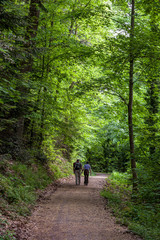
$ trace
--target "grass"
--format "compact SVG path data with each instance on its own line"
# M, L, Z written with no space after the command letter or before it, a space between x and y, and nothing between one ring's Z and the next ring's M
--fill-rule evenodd
M2 199L1 210L2 213L6 213L12 216L16 216L16 214L25 216L29 214L30 212L29 208L32 203L33 205L37 198L36 190L39 189L43 189L49 184L53 181L53 178L49 176L45 170L40 166L35 170L33 166L28 167L23 164L19 163L14 163L16 164L11 165L8 171L4 174L0 174L0 191L1 193L0 198Z
M25 217L31 214L31 210L35 203L39 195L38 194L39 190L45 189L48 185L54 181L59 178L65 177L71 174L72 172L71 164L66 161L62 158L58 158L47 162L43 162L43 165L39 160L28 159L30 160L25 162L17 161L13 161L11 157L7 155L6 159L0 161L0 240L12 240L16 239L15 235L12 231L8 230L9 228L7 222L4 222L5 216L9 217L10 220L13 221L21 216Z
M91 175L89 176L96 176L96 174L92 169L91 171Z
M13 232L8 230L9 231L5 231L7 232L2 236L0 236L0 240L16 240L15 236L14 238L14 233Z
M22 216L26 216L30 215L31 211L31 207L35 202L38 196L37 191L39 189L43 189L53 181L54 177L48 173L47 169L40 164L33 162L29 164L25 164L20 162L6 161L1 161L0 164L0 222L0 240L15 239L14 234L11 230L6 230L7 223L4 222L3 216L7 215L11 220L17 219L17 217Z
M137 197L137 201L133 202L131 198L131 188L130 175L125 173L124 174L115 172L111 174L111 175L107 181L107 184L105 188L100 194L107 199L108 206L111 207L114 214L121 223L129 227L130 230L144 238L146 240L159 240L160 232L160 207L156 200L152 199L152 201L147 201L147 198L144 198L144 186L139 186L139 191ZM148 197L152 194L150 193ZM146 189L148 189L147 187L146 185ZM146 196L146 191L145 194Z

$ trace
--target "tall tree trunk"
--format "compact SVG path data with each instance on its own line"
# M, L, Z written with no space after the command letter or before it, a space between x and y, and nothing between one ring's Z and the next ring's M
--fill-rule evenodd
M151 71L152 73L152 77L151 75L149 82L148 80L148 84L147 99L147 106L149 110L149 114L148 118L146 122L148 126L149 134L149 143L150 159L153 159L153 156L155 152L156 146L156 134L158 130L157 129L156 123L158 122L158 119L156 115L157 115L159 107L159 94L157 86L157 81L158 80L154 79L154 70L156 71L156 69L154 69Z
M39 18L40 11L38 5L39 7L40 0L31 0L30 2L29 15L28 13L29 24L26 30L25 38L26 42L27 43L23 46L29 51L30 51L33 49L34 45L34 41L32 40L35 36L36 38L37 33ZM19 114L16 128L16 132L18 144L20 147L23 143L24 123L25 118L24 115L26 114L27 102L26 97L24 97L28 91L28 88L23 85L17 89L20 91L22 100L20 101L18 106L20 114ZM33 60L31 56L31 52L30 52L30 56L29 59L21 64L21 73L24 74L31 72L33 63Z
M43 104L42 105L41 116L40 129L39 144L39 150L41 148L43 140L44 140L44 127L45 113L45 102L46 104L45 99L45 95L47 90L45 87L44 89Z
M130 150L131 167L132 171L133 181L133 191L136 191L137 189L137 180L136 165L134 149L134 142L133 125L132 113L133 111L133 83L134 65L134 56L133 52L134 30L134 23L135 5L134 7L135 3L134 0L132 0L132 5L131 18L131 22L130 39L130 62L129 79L129 95L128 112L128 118L129 132Z
M155 144L154 146L155 139L155 135L156 131L155 126L155 114L157 113L156 109L157 111L156 100L156 94L154 94L155 90L155 86L154 86L155 84L153 79L152 78L150 85L150 112L149 121L151 136L150 151L150 155L151 159L152 157L155 152Z
M148 93L147 91L148 99L149 116L148 121L147 120L150 136L150 140L152 141L149 141L150 147L150 158L152 161L156 148L156 134L158 130L157 129L156 123L158 122L158 117L156 116L158 112L159 108L159 100L158 81L157 71L158 69L158 61L153 60L156 53L156 51L154 55L154 50L152 54L150 57L150 67L151 65L148 83ZM155 37L155 31L159 32L158 31L156 23L153 18L150 23L151 27L151 35L154 46L158 45L157 44L157 40Z

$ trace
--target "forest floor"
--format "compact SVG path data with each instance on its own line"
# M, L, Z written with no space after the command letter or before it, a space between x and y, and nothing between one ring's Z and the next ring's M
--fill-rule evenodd
M45 198L40 201L30 217L27 223L19 235L19 239L36 240L89 240L87 239L96 240L140 240L141 238L135 235L128 230L127 227L117 224L115 219L108 208L106 208L106 201L100 196L100 192L103 187L105 183L106 175L102 174L98 174L90 177L88 186L83 186L83 176L81 179L81 185L75 185L75 179L71 178L67 180L63 180L61 184L55 192L51 194L48 198Z

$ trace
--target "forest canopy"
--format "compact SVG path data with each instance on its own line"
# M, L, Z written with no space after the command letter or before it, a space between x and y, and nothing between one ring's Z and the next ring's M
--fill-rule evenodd
M138 181L146 178L159 180L160 164L160 137L159 90L160 86L159 79L160 66L159 62L160 14L159 0L146 1L128 0L116 0L110 1L96 0L74 0L70 1L32 0L28 1L0 0L0 52L1 70L0 75L1 79L0 92L0 155L10 154L14 160L29 161L31 155L38 157L41 161L56 162L58 158L64 158L68 163L78 158L84 161L88 160L95 171L111 172L115 170L122 172L131 171L132 175L133 190L137 191Z

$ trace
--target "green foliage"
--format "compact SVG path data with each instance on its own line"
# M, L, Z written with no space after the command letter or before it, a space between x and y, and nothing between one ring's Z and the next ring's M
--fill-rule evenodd
M153 188L148 189L147 184L139 187L139 192L134 201L132 201L130 179L130 175L123 173L114 172L109 178L106 188L101 192L101 195L106 198L109 206L112 207L114 213L118 218L121 223L127 225L132 231L141 236L146 240L154 239L157 240L159 239L160 219L160 211L159 205L153 195L150 199L150 194L154 194L155 189ZM144 190L145 190L148 195L144 196Z
M26 185L30 186L34 189L42 189L46 187L50 182L51 181L50 177L46 174L46 170L43 166L39 165L33 163L31 170L30 167L28 170L28 166L20 163L19 163L13 166L13 168L14 172L18 175L20 175L22 180L24 181Z
M54 179L63 178L61 177L66 177L72 174L72 163L68 161L63 157L61 156L65 155L65 149L67 152L67 149L61 148L60 149L60 145L58 148L56 147L54 142L52 139L48 138L47 140L43 142L44 152L48 160L48 165L53 174L54 178ZM67 144L65 147L67 148Z
M40 158L40 154L36 156L39 156L38 160L33 160L33 156L28 163L24 163L17 161L13 161L10 155L1 156L2 160L0 162L0 194L1 204L0 215L6 215L13 219L19 216L23 216L25 217L31 214L32 207L35 203L38 197L38 193L45 188L56 179L67 176L72 173L71 166L72 164L59 157L53 159L54 155L53 150L49 160L46 155L43 155L43 159L47 160L48 166L45 161L45 165L44 167L44 161ZM0 231L0 235L2 233L1 239L14 239L14 233L9 231L5 232L5 226L4 231ZM3 221L0 225L4 226Z
M8 231L2 236L0 236L0 240L14 240L17 238L14 237L14 233L10 232L12 231Z
M131 184L131 174L127 173L128 172L122 173L118 173L120 172L113 171L110 177L110 178L112 181L113 182L118 185L124 186L130 184Z
M17 239L14 237L14 233L13 232L9 230L5 231L3 231L4 226L8 225L8 222L5 220L0 218L0 230L1 228L0 235L1 233L0 238L0 240L13 240Z
M107 198L107 199L109 202L110 203L111 202L114 206L114 207L118 205L122 202L120 197L119 194L113 194L107 191L102 191L101 194L102 197Z
M10 164L8 163L9 166L7 171L5 175L4 174L0 174L0 188L1 196L4 200L2 208L2 211L12 211L21 215L26 215L30 214L30 212L29 205L34 203L37 198L36 190L39 189L44 189L47 185L53 181L53 177L49 176L46 169L42 166L38 165L33 162L33 164L31 165L27 165L20 163L16 163ZM6 204L6 209L5 207Z

